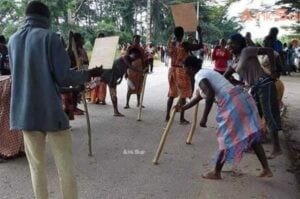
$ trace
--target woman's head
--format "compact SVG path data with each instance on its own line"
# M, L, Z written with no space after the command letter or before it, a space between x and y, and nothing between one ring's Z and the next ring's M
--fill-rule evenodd
M272 37L276 38L279 32L279 29L276 27L272 27L269 32L269 36L273 36Z
M242 49L246 47L246 41L245 39L241 34L237 33L235 34L230 36L229 40L228 41L229 50L230 50L232 54L236 54L234 55L241 54L239 53L243 50Z
M140 42L141 36L139 35L134 35L133 38L133 43L136 44L140 44Z
M180 26L176 27L175 26L174 33L174 34L177 40L182 40L182 39L184 35L184 29Z
M99 34L98 32L97 38L101 38L105 37L105 34L101 32Z

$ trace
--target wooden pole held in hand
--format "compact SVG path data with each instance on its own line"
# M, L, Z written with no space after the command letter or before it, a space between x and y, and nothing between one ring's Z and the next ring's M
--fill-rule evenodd
M197 124L197 120L198 112L199 102L198 102L195 107L194 112L194 116L193 121L188 137L186 141L186 144L191 144L192 140L192 138L194 134Z
M139 110L137 121L141 121L141 117L143 105L144 94L145 90L147 76L147 72L144 76L142 88L141 95Z
M87 125L88 140L89 154L87 155L92 156L92 146L91 129L90 120L89 115L87 103L85 97L85 91L84 91L82 92L81 92L83 104L84 104L84 108L86 117ZM74 37L74 33L71 31L70 30L69 37L69 45L68 49L72 51L74 55L76 64L76 67L79 69L81 69L82 65L81 61L79 57L77 49L76 44Z
M92 145L91 130L90 121L88 109L87 104L85 97L85 92L82 92L82 100L83 102L86 115L87 127L88 138L89 154L87 155L92 156Z
M163 132L158 148L154 158L152 162L154 162L152 163L156 165L158 164L158 160L161 154L163 148L166 141L167 136L171 128L172 124L173 123L176 112L177 111L173 108L168 122L166 127ZM177 105L179 104L180 98L178 98L178 100L176 104Z

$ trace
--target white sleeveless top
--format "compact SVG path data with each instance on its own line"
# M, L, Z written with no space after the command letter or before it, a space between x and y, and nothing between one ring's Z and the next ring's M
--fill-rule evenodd
M209 69L202 69L195 75L195 79L198 85L201 80L206 79L209 81L215 93L215 97L216 95L217 99L221 92L226 92L234 87L226 78L219 73L213 70ZM204 97L206 96L202 96L203 92L202 93L200 88L200 93L203 98Z

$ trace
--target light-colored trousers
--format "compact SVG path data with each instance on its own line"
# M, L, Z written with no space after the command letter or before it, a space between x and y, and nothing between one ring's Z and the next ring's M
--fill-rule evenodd
M47 161L45 153L46 139L47 138L49 144L53 155L58 173L61 191L62 193L63 199L77 199L77 189L76 178L74 174L72 153L71 138L70 130L63 130L65 131L51 132L23 131L24 136L24 140L25 150L30 169L33 188L34 194L36 199L48 199L47 178L47 167L46 163Z

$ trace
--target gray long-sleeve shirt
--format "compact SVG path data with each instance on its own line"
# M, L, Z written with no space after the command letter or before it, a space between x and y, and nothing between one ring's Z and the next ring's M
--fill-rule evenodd
M61 42L59 35L49 30L49 19L37 15L35 16L27 16L25 25L11 37L8 45L10 64L12 75L12 90L10 116L10 125L11 129L16 129L28 131L33 131L52 132L69 129L69 121L63 110L60 94L58 89L59 87L82 84L89 79L88 71L71 71L69 58Z

